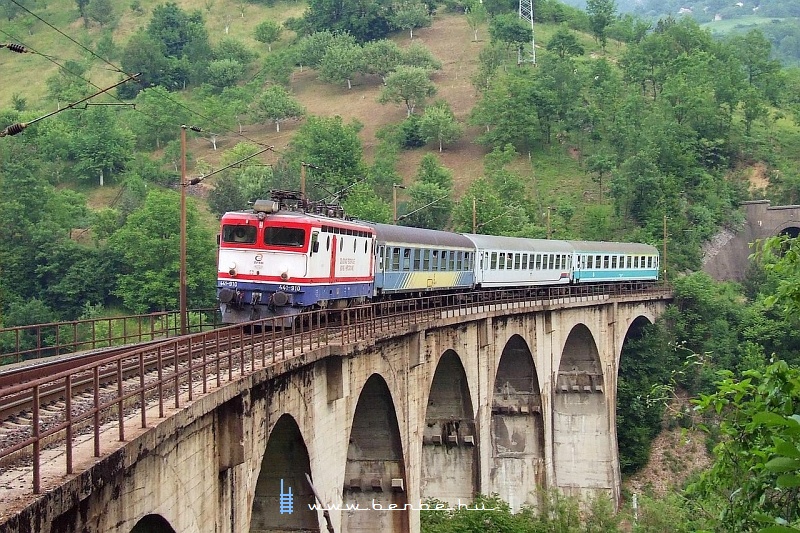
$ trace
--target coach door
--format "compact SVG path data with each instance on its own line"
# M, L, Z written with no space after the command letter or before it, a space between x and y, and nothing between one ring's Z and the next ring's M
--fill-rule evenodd
M386 255L386 249L385 245L381 245L377 247L377 255L375 258L375 286L381 288L385 287L384 279L385 263L387 260Z

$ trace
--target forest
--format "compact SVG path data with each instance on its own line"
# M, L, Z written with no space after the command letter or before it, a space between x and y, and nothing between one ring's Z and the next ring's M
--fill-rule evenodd
M646 466L654 439L666 427L701 430L712 464L664 494L641 493L636 518L629 503L617 514L602 500L592 502L589 513L557 494L541 494L539 509L481 515L423 516L426 531L800 531L800 313L800 250L795 240L779 238L758 245L745 283L718 283L702 273L703 245L721 230L738 228L740 201L765 198L777 205L800 203L800 69L779 62L767 32L757 28L717 35L689 16L649 18L619 13L613 0L588 0L584 11L553 0L536 0L533 28L517 16L518 3L507 0L377 0L373 2L310 0L307 5L273 0L207 0L189 8L151 0L122 4L101 0L0 0L0 68L12 83L0 89L0 327L177 308L181 125L189 137L188 169L196 184L188 186L188 295L191 308L214 307L216 223L219 216L278 189L298 188L302 162L309 165L309 195L340 201L351 216L390 223L394 185L403 183L402 225L472 232L473 199L479 199L476 228L482 233L543 238L637 241L665 247L675 299L664 319L625 345L618 382L617 428L622 472L631 477ZM689 396L690 407L672 408L678 396ZM439 35L460 27L459 42ZM452 55L469 45L472 56ZM105 91L135 73L137 78Z

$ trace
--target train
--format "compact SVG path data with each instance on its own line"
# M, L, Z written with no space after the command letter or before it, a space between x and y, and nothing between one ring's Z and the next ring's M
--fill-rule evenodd
M314 309L340 309L383 299L412 297L421 295L597 283L639 283L659 280L660 255L654 246L638 243L574 241L468 234L393 225L348 219L339 206L306 201L301 193L274 190L271 199L254 201L252 209L225 213L222 217L219 239L217 295L224 323L234 324L272 318L283 327L289 327L297 314Z

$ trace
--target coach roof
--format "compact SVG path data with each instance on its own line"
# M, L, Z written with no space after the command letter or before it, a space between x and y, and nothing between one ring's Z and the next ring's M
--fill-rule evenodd
M376 232L377 238L379 244L399 245L421 245L433 247L443 247L458 248L474 250L474 246L471 241L460 234L442 231L367 222L365 224L374 228Z

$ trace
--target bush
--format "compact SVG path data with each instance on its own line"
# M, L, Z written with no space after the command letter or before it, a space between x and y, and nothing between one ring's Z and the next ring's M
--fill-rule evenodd
M420 117L413 115L402 122L400 126L399 144L404 148L408 149L421 147L426 144L420 128Z

